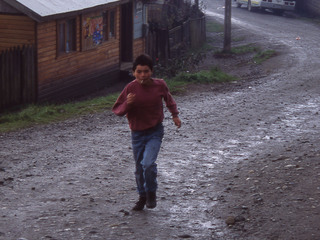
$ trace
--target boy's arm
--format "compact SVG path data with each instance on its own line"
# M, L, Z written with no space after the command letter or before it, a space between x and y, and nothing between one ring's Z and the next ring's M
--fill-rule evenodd
M128 102L127 101L128 96L127 92L127 88L125 88L121 93L115 103L112 109L112 112L119 116L123 116L128 112L129 106Z
M179 117L177 116L175 117L173 117L174 124L179 128L181 127L181 121Z
M181 121L179 117L178 118L179 111L178 111L176 103L169 90L165 82L164 83L164 89L165 93L164 96L164 100L166 104L166 106L171 113L172 114L172 118L176 126L179 128L181 127Z

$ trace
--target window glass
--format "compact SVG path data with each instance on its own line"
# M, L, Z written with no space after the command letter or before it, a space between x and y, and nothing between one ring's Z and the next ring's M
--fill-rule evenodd
M110 11L110 17L109 22L110 20L109 33L109 38L115 38L115 11Z
M109 23L108 16L109 16L108 12L104 12L103 17L103 31L104 35L103 38L104 36L103 40L106 41L109 39L108 28Z
M58 54L68 53L76 50L76 20L74 19L69 19L71 20L60 21L58 24Z
M59 44L58 43L59 51L60 52L65 52L65 25L64 23L61 23L57 26L59 27L58 32L59 30L58 34L58 38Z
M75 45L76 46L75 42L76 38L75 29L75 19L70 19L72 20L67 21L66 28L66 43L65 50L66 48L66 53L77 50L76 49Z

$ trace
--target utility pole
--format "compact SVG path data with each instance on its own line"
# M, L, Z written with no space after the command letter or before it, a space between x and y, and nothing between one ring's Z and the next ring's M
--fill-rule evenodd
M224 28L224 45L223 52L228 53L232 52L231 51L231 7L232 3L230 2L233 0L225 0L225 11Z

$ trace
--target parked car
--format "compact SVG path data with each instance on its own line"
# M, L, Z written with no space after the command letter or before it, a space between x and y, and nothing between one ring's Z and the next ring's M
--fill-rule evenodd
M236 4L239 8L243 5L247 6L248 11L252 11L255 9L262 9L260 10L270 9L277 14L281 15L284 11L294 11L295 9L296 1L294 0L235 0Z

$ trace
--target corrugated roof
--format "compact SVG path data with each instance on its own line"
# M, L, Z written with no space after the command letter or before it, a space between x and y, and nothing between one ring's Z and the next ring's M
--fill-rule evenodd
M96 7L100 5L104 5L115 2L120 2L120 0L16 0L16 1L34 12L40 16L43 17L70 12L82 10L89 8Z

